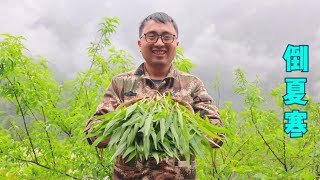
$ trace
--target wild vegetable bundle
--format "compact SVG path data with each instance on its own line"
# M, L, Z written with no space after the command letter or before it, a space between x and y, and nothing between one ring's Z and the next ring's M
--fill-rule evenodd
M115 153L112 157L111 160L118 156L125 158L127 162L134 158L146 159L153 156L157 162L164 157L176 157L177 159L183 155L189 163L191 154L198 154L204 158L204 148L209 146L210 137L219 138L216 134L218 132L225 132L225 129L212 125L208 119L202 119L199 113L195 114L184 106L173 100L167 96L157 96L151 99L143 99L127 107L123 106L117 110L96 118L104 120L94 125L87 137L99 136L93 144L95 146L108 137L112 137L108 146L115 149Z

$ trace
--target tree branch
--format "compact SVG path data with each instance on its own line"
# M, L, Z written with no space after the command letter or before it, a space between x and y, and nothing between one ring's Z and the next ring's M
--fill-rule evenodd
M21 113L23 120L24 127L26 131L28 138L29 141L34 155L35 161L38 162L35 150L31 137L29 133L29 131L27 127L25 116L23 110L22 112L22 108L16 93L14 89L13 92L13 93L15 97L15 99L18 105L20 113ZM14 85L7 76L6 79L8 80L12 87L14 87Z
M276 154L272 149L270 145L269 145L260 131L256 125L255 121L254 123L254 118L253 113L252 106L250 106L251 121L252 121L258 133L264 142L267 146L268 148L276 158L284 167L287 172L287 168L286 166Z
M43 106L41 105L40 105L43 118L44 124L45 122L45 126L44 128L47 138L50 148L51 152L51 155L53 159L53 164L55 167L56 163L55 158L53 150L53 148L49 134L46 128L47 124L47 122ZM32 86L37 96L38 101L40 101L39 95L37 89L34 84L33 82L32 85ZM27 76L30 81L32 82L32 80L29 73L28 74L27 68L24 63L24 65L23 66L25 70ZM33 117L37 120L37 119L30 107L26 104L26 105L31 113L32 113Z
M37 162L31 160L27 160L19 158L12 157L15 159L28 163L34 164L46 169L54 171L60 174L62 174L66 176L70 177L74 179L80 179L75 177L71 175L70 175L67 173L58 171L58 170L50 168L50 167L43 165Z
M286 136L283 132L284 137L283 135L283 148L284 162L284 167L287 173L288 169L286 159L286 144L285 139L286 141ZM284 104L283 105L282 110L283 108L283 115L285 113ZM283 124L283 128L285 128L284 125L284 123L281 124Z

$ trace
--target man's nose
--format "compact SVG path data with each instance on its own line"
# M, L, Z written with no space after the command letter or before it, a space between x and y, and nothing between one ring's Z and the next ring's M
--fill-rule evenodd
M158 38L156 42L155 43L156 46L163 46L164 44L162 41L162 37L160 36L158 36Z

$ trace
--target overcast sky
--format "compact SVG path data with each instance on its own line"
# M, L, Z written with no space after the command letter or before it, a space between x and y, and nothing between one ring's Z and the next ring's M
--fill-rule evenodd
M152 1L142 0L132 1L110 0L57 0L53 1L39 0L0 0L0 33L10 33L14 35L22 35L27 38L25 44L32 54L46 57L54 68L65 77L71 78L78 72L89 68L90 63L86 49L91 41L98 38L98 25L104 16L120 18L121 22L116 35L112 38L113 42L117 47L127 50L134 56L136 65L140 64L143 60L137 47L138 27L141 20L151 13L158 11L166 12L175 19L179 27L180 45L185 51L185 55L190 58L198 67L191 72L202 79L209 90L211 82L220 72L221 80L221 101L230 100L235 101L235 96L232 92L233 69L239 67L247 71L248 77L252 81L257 73L267 89L275 86L287 77L293 74L285 74L285 62L282 58L283 52L288 44L300 45L305 44L310 46L310 72L300 75L308 78L307 87L307 94L318 100L320 96L320 19L320 2L315 0L240 0L231 0L225 1L211 0L195 1L175 0ZM217 98L216 93L211 93L213 97Z

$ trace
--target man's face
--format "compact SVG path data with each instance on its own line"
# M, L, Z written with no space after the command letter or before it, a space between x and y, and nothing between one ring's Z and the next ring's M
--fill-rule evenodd
M172 62L176 54L176 47L177 47L179 43L177 39L175 37L172 43L163 43L160 36L159 37L157 41L152 43L146 41L146 37L143 34L152 33L156 35L161 35L168 34L175 35L177 38L177 34L175 30L173 25L170 23L162 24L164 23L158 23L152 20L151 20L146 23L142 33L142 38L138 40L138 44L143 57L148 65L153 66L161 67L165 67L169 66Z

